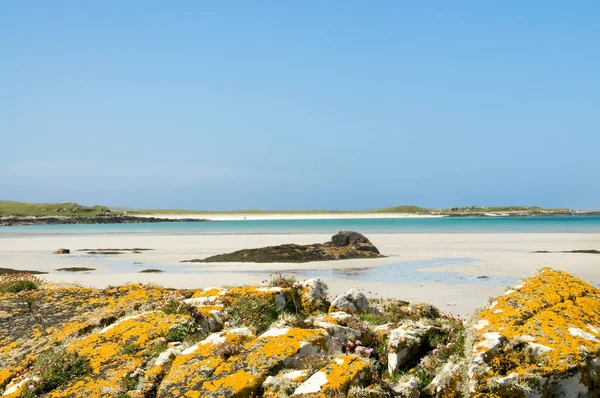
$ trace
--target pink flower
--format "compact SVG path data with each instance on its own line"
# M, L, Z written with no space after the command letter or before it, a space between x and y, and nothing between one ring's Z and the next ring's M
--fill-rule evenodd
M359 340L356 340L355 344L357 345L361 345L363 343Z
M32 391L36 388L34 386L30 384L28 387L29 390Z
M455 345L452 343L448 343L446 346L447 349L449 349L453 347Z
M351 341L350 343L349 341L348 346L352 348L354 345Z
M438 349L435 349L432 351L433 355L437 355L438 351Z
M366 351L366 353L370 355L374 350L373 348L368 348Z

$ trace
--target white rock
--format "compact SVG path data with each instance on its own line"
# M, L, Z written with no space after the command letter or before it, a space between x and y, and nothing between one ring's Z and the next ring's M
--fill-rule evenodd
M323 385L324 385L328 382L327 377L325 372L319 371L314 374L307 380L303 383L294 391L294 395L299 395L306 394L317 393L321 391Z

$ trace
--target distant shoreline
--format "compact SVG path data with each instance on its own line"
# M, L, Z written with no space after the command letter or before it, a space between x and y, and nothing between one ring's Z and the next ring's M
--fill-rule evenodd
M587 212L567 213L562 212L542 213L489 213L433 214L387 213L326 213L322 214L314 213L270 213L266 214L256 213L223 213L183 214L147 214L98 216L90 217L66 216L28 216L24 217L12 216L0 217L0 227L16 226L49 225L104 224L115 224L160 223L175 222L180 223L195 222L246 221L277 221L326 220L390 219L428 219L451 218L524 218L547 217L573 217L600 216L600 211Z
M515 217L600 215L600 211L577 210L562 208L544 208L533 206L500 206L490 207L472 206L441 209L430 209L417 206L406 205L370 210L347 211L343 210L256 210L214 211L167 209L139 209L111 208L104 206L83 206L76 203L28 203L8 201L0 201L0 226L67 224L109 224L208 221L279 220L305 220L366 219L438 218L447 217Z
M445 215L401 214L385 213L326 213L322 214L310 213L300 214L302 213L277 213L279 214L267 213L263 214L257 213L233 213L229 214L225 213L214 213L210 214L160 214L161 218L173 221L178 221L188 219L193 219L215 221L245 221L288 220L314 220L323 219L327 220L334 219L385 219L408 218L436 218L445 217ZM135 217L156 217L156 214L139 214Z

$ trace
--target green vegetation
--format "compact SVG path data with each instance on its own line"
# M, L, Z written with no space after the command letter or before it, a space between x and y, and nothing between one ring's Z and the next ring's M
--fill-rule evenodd
M107 207L99 206L86 207L75 203L60 203L56 204L34 203L28 203L9 201L0 201L0 216L17 216L21 217L32 216L63 216L86 217L92 217L100 215L110 211Z
M11 293L15 294L24 291L34 290L38 288L43 284L43 281L35 276L30 274L5 274L0 276L0 293Z
M277 309L276 304L269 299L257 296L248 296L236 301L228 310L228 312L233 322L240 326L247 326L253 328L257 335L267 330L272 323L278 318L279 312Z
M141 350L140 347L135 344L128 343L124 343L119 346L119 353L123 355L134 355L138 353Z
M26 398L35 397L51 391L71 380L91 372L91 368L87 360L76 353L68 351L62 348L57 348L48 351L40 355L29 370L32 379L35 377L39 381L33 382L24 389L20 395L21 398Z
M295 286L299 282L297 278L298 273L294 270L290 276L286 276L281 273L270 274L270 279L267 281L263 281L263 283L266 282L269 286L273 287L290 288Z

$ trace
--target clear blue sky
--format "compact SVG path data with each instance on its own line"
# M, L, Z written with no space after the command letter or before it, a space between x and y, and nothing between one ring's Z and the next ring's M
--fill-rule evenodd
M70 201L151 208L237 209L242 208L321 208L362 209L405 204L439 207L462 205L530 204L600 209L600 1L442 1L412 2L304 1L300 2L98 1L4 1L0 7L0 199L40 202Z

